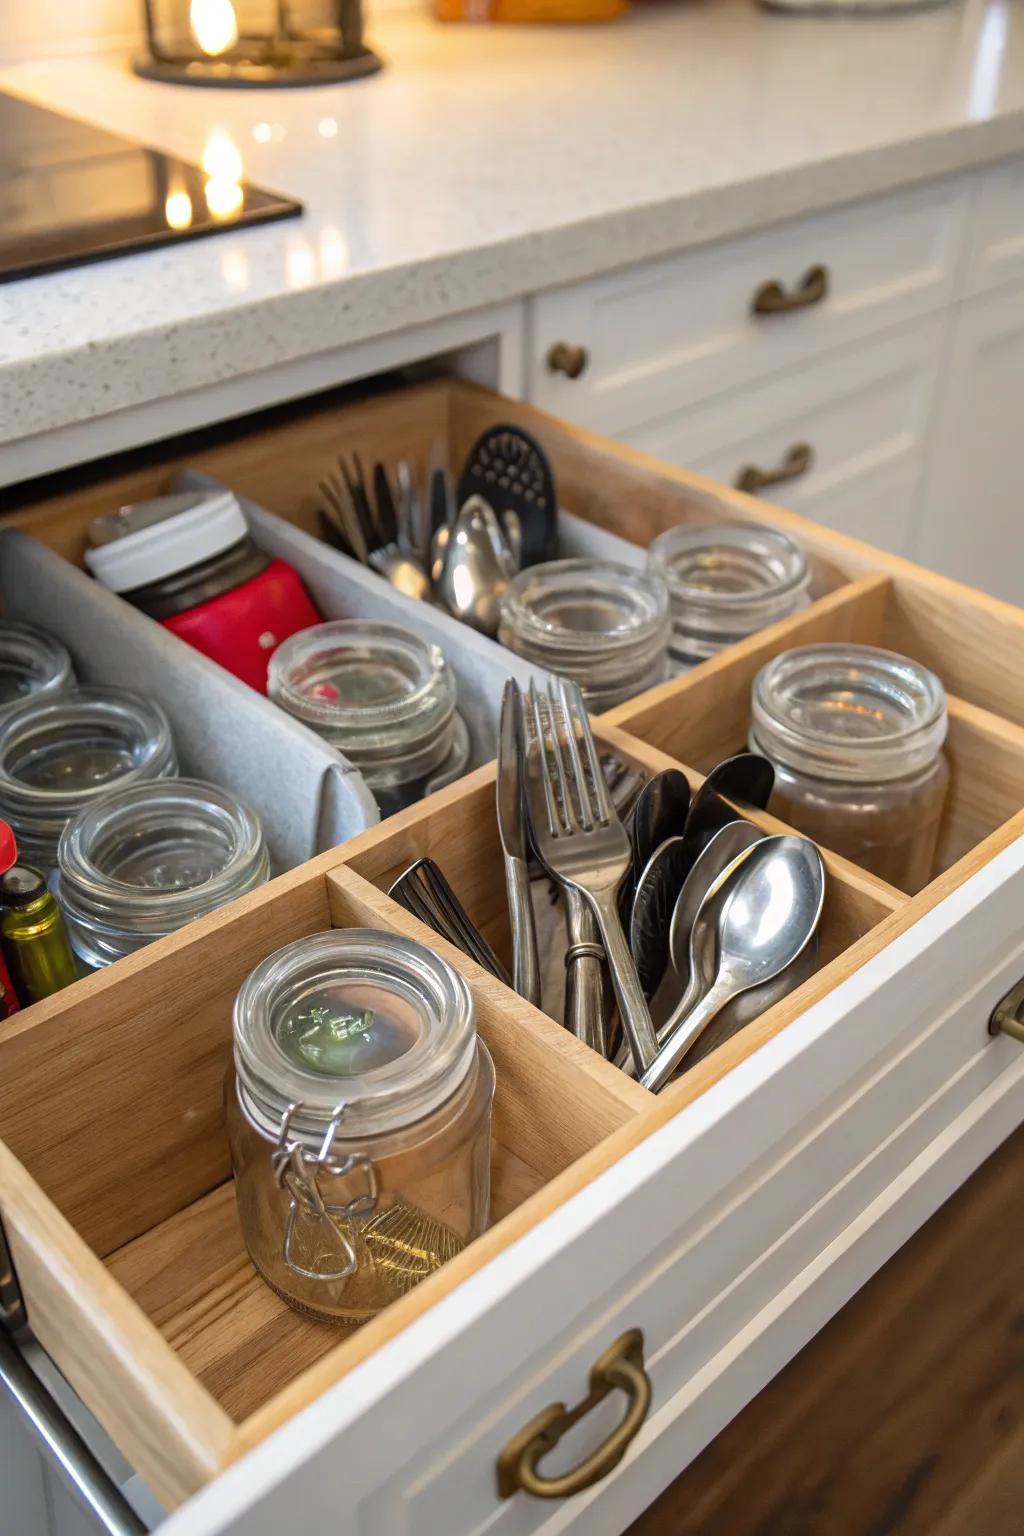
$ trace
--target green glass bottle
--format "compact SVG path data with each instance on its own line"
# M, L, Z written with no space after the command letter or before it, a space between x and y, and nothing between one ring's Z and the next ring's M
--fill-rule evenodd
M22 1005L27 1006L62 989L78 979L77 967L60 911L41 873L25 865L17 864L0 876L0 940L5 961Z

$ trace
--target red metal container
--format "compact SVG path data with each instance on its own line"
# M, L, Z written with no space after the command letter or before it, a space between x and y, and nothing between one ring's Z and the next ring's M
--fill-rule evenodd
M296 571L280 559L271 559L252 542L243 513L232 493L170 495L134 505L95 521L90 529L94 544L85 557L96 578L258 691L266 692L268 660L277 646L290 635L321 621Z

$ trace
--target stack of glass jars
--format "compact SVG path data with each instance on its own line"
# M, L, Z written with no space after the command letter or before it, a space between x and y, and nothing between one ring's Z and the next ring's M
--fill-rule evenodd
M237 996L234 1014L234 1069L226 1084L226 1108L241 1225L252 1261L263 1278L290 1306L335 1322L361 1323L438 1268L484 1229L488 1217L490 1124L495 1075L488 1052L476 1036L471 993L463 977L425 946L394 933L357 929L324 932L296 941L270 955L251 973Z
M669 650L673 671L682 672L718 653L725 647L796 612L808 603L808 570L805 552L785 534L760 524L735 522L700 527L682 526L671 528L654 540L648 551L648 570L665 582L669 593L672 627Z
M169 723L162 709L153 702L120 688L80 687L69 691L27 699L0 721L0 815L13 827L21 860L45 872L56 865L58 841L66 824L75 814L113 790L142 781L176 776L177 764Z
M576 680L592 713L607 710L663 680L666 673L669 632L668 596L662 579L611 561L576 558L538 564L518 573L503 597L498 639L511 650L534 665Z
M86 966L100 968L230 901L269 879L269 859L258 817L234 796L212 784L185 779L138 783L115 791L82 811L66 826L59 844L59 895L75 952Z
M439 648L396 624L358 620L338 620L311 627L287 639L270 659L268 695L290 714L319 733L359 769L386 816L456 779L468 763L469 732L456 707L456 681Z

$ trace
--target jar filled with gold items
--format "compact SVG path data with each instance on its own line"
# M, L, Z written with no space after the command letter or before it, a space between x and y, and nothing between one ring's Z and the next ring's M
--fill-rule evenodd
M425 946L395 933L355 928L314 934L275 951L250 974L235 1000L234 1067L226 1083L226 1106L240 1220L251 1260L264 1280L292 1307L319 1318L346 1324L361 1324L436 1270L485 1229L489 1210L490 1126L495 1077L491 1059L475 1030L472 996L464 978Z

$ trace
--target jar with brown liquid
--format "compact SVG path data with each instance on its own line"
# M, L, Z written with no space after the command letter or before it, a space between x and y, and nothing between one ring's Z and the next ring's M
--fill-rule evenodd
M749 746L772 760L777 775L770 810L796 829L909 894L917 893L933 876L938 835L950 776L942 748L947 732L946 696L940 679L919 663L890 651L854 644L828 644L795 648L773 659L758 673L753 686Z

